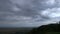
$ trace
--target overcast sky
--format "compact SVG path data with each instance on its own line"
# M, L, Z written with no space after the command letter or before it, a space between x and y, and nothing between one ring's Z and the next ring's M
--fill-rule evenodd
M35 27L40 26L46 24L58 22L60 19L60 0L0 0L0 27Z

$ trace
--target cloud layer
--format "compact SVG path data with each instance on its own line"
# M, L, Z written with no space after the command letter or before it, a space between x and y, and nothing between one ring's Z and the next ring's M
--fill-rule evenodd
M60 0L0 0L0 22L1 26L0 27L35 27L45 24L47 24L53 22L54 23L60 20ZM7 26L7 25L8 25L9 26Z

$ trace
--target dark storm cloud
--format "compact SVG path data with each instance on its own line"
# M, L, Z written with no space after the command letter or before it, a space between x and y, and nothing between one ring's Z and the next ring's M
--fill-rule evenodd
M22 2L21 4L18 4L18 3L17 4L14 4L14 1L13 2L10 2L10 0L0 0L0 6L1 8L0 8L0 13L2 14L0 16L1 16L1 19L5 20L6 18L8 18L8 16L11 16L11 17L15 15L15 16L27 16L27 17L32 17L39 14L38 13L36 9L34 9L34 6L30 4L33 4L31 3L32 2L32 0L31 1L28 1L28 3L26 3L27 2L27 0ZM25 2L25 5L23 5L24 4L23 2ZM16 0L16 1L19 1L19 0ZM20 5L22 5L20 6ZM35 1L34 1L35 2ZM33 7L32 6L33 6ZM10 17L9 18L10 18ZM5 19L4 18L5 18Z
M60 17L60 15L58 15L60 12L59 8L60 10L60 0L0 0L0 24L3 24L1 25L5 27L4 24L6 25L10 24L9 27L12 25L13 26L21 26L19 27L24 26L29 26L27 27L32 26L38 26L43 24L47 24L48 21L48 23L51 22L55 22L56 20L59 21L59 19L55 19L55 17ZM49 20L50 20L50 21L49 22ZM42 23L41 24L41 22L42 22Z

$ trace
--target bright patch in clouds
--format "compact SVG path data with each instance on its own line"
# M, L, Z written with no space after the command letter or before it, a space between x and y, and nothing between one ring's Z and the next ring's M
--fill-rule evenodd
M60 17L60 8L53 8L51 9L47 9L43 11L42 10L42 15L45 16L47 16L51 18L56 18Z
M55 4L55 0L44 0L46 1L42 2L43 4L50 5L54 5Z

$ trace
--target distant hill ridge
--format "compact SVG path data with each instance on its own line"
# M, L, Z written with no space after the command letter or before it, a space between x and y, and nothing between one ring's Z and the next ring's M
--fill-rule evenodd
M43 34L47 32L60 32L60 21L57 23L53 24L43 25L37 28L35 28L30 32L28 33L31 34Z

